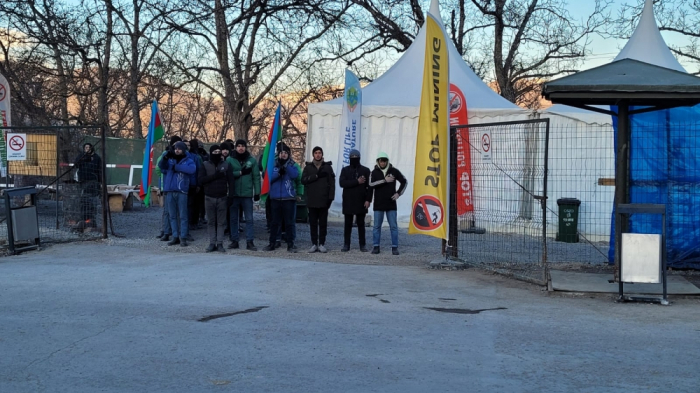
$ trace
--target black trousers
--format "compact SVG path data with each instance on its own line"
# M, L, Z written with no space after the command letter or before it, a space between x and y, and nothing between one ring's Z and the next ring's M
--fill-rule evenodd
M197 200L197 194L196 187L190 187L188 191L187 207L188 211L188 219L190 227L194 227L198 224L199 218L199 209L200 207Z
M351 242L351 238L352 228L356 219L358 231L359 244L361 247L366 245L365 236L365 218L366 214L357 215L349 214L344 214L344 244L349 246Z
M325 244L327 234L327 230L328 208L316 208L308 207L308 212L310 227L311 238L312 244L319 245Z

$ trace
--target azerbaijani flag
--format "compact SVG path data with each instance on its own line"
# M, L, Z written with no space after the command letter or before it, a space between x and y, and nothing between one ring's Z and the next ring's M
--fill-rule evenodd
M261 190L261 195L263 202L265 201L270 189L270 180L274 166L276 144L282 139L282 136L280 115L281 107L281 103L278 104L273 123L269 131L267 143L264 149L262 161L262 166L263 176Z
M153 146L155 142L161 140L164 134L164 129L161 122L161 119L156 99L152 101L152 112L147 135L142 170L142 176L140 190L140 197L147 208L150 204L150 197L151 191L150 186L154 168L153 165Z

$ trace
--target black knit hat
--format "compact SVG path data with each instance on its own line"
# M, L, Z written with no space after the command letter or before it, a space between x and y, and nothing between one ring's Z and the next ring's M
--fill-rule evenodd
M170 139L170 145L172 146L177 142L183 141L182 140L182 138L176 135L172 135Z
M235 143L235 147L239 146L237 145L242 145L246 147L247 147L247 142L243 139L237 139Z
M287 153L291 153L290 147L285 144L286 143L279 141L281 142L278 142L276 150L278 154L282 151L286 151Z
M323 156L323 149L321 147L317 146L313 148L312 153L313 154L317 151L321 151L321 152Z
M221 150L225 150L232 151L233 149L231 143L227 142L223 142L222 144L221 142L220 148Z
M211 155L215 150L219 150L222 148L218 145L215 144L210 147L209 152Z

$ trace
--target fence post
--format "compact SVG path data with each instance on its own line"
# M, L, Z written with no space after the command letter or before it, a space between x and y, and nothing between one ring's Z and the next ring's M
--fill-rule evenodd
M550 118L546 118L545 123L544 159L543 192L542 199L540 200L542 209L543 245L543 266L544 284L548 286L548 290L552 290L551 286L550 273L548 264L547 237L547 212L548 190L547 183L548 185L548 175L549 167L548 163L549 157Z
M458 216L456 199L457 197L457 128L451 127L449 131L450 133L450 139L449 178L448 190L449 198L449 219L448 223L449 243L450 249L449 256L454 258L458 257Z
M103 123L100 127L101 139L101 150L103 158L101 172L102 170L102 207L103 205L102 214L102 223L103 239L106 239L108 237L107 232L107 209L109 209L108 200L107 190L106 165L107 161L106 148L106 128Z

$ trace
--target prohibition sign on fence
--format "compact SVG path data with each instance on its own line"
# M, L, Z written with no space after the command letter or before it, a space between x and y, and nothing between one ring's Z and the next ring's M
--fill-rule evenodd
M486 153L488 153L490 150L491 143L491 139L489 134L483 134L481 138L482 146L482 150Z
M20 151L24 148L25 144L24 138L18 135L14 135L16 136L11 137L9 141L9 147L14 151Z
M462 101L459 95L451 91L449 94L449 102L450 114L454 114L458 112L462 107Z
M430 231L438 229L443 224L444 214L444 209L442 204L439 199L431 195L423 195L416 199L413 207L412 218L414 226L416 229L424 231Z

